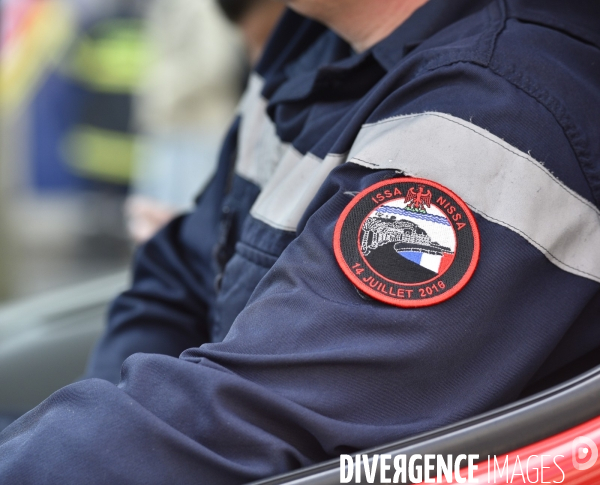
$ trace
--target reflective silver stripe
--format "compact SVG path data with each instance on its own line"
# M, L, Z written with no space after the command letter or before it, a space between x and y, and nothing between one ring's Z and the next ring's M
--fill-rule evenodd
M276 135L275 126L266 113L267 101L260 95L264 83L261 77L254 72L250 77L248 87L241 101L239 110L241 116L239 136L238 153L235 170L239 175L261 187L265 186L273 174L282 157L290 145L282 143Z
M553 263L565 271L600 282L600 213L596 207L564 185L537 161L485 130L461 119L442 113L429 112L392 118L363 126L349 154L349 161L372 169L394 169L403 171L408 175L433 180L456 192L473 210L485 218L506 227L522 236L538 249Z
M331 170L345 161L345 155L329 154L323 160L309 153L303 156L296 150L290 146L272 177L262 191L252 208L250 214L254 217L272 226L282 230L295 231L300 220L308 205L314 197Z
M240 127L238 157L236 164L236 173L246 179L258 185L262 190L250 213L254 217L278 229L290 231L295 231L302 215L329 173L334 167L345 161L345 155L329 155L323 160L309 153L304 156L289 144L281 142L277 136L274 125L266 113L267 102L260 96L264 80L254 73L250 79L248 88L240 104L241 123Z

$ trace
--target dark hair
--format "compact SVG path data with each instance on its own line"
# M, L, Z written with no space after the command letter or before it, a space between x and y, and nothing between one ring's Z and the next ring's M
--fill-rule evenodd
M260 3L265 0L217 0L218 5L220 6L225 15L230 21L235 23L239 22L248 11L256 4Z

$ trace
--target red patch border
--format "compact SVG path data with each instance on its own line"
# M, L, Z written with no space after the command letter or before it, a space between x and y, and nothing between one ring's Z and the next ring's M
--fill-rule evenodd
M402 308L415 308L435 305L447 300L464 288L473 275L479 261L480 253L480 237L479 230L471 210L463 200L451 190L440 184L426 179L407 177L402 177L385 180L370 186L357 194L342 212L335 226L333 241L334 253L339 266L352 283L361 291L375 299ZM415 300L392 298L374 290L359 279L352 271L343 255L341 247L341 232L345 221L348 215L361 199L381 187L395 183L407 183L405 182L430 185L447 194L462 208L468 219L473 236L473 253L467 271L453 287L441 294L427 299Z

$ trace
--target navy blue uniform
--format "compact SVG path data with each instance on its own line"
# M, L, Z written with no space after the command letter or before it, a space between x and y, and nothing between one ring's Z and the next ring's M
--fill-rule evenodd
M104 379L85 380L62 389L0 434L0 480L7 483L242 483L435 428L513 401L528 387L600 345L600 139L597 135L600 107L600 8L595 2L548 0L431 0L390 36L360 55L332 32L291 12L285 15L252 79L236 120L224 144L217 173L192 214L176 220L138 252L132 289L115 300L107 332L94 355L88 374ZM457 294L439 304L417 308L401 308L364 297L340 269L333 252L334 227L345 207L364 189L397 176L426 178L455 192L474 212L481 239L481 255L473 277Z

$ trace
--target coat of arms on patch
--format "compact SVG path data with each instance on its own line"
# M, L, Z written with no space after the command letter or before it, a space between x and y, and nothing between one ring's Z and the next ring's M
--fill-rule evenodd
M480 245L478 229L473 215L467 205L455 194L445 187L428 180L405 177L380 182L359 193L344 210L336 225L334 236L334 249L337 261L343 271L358 289L373 298L399 307L418 307L432 305L446 300L461 290L471 277L478 262Z

